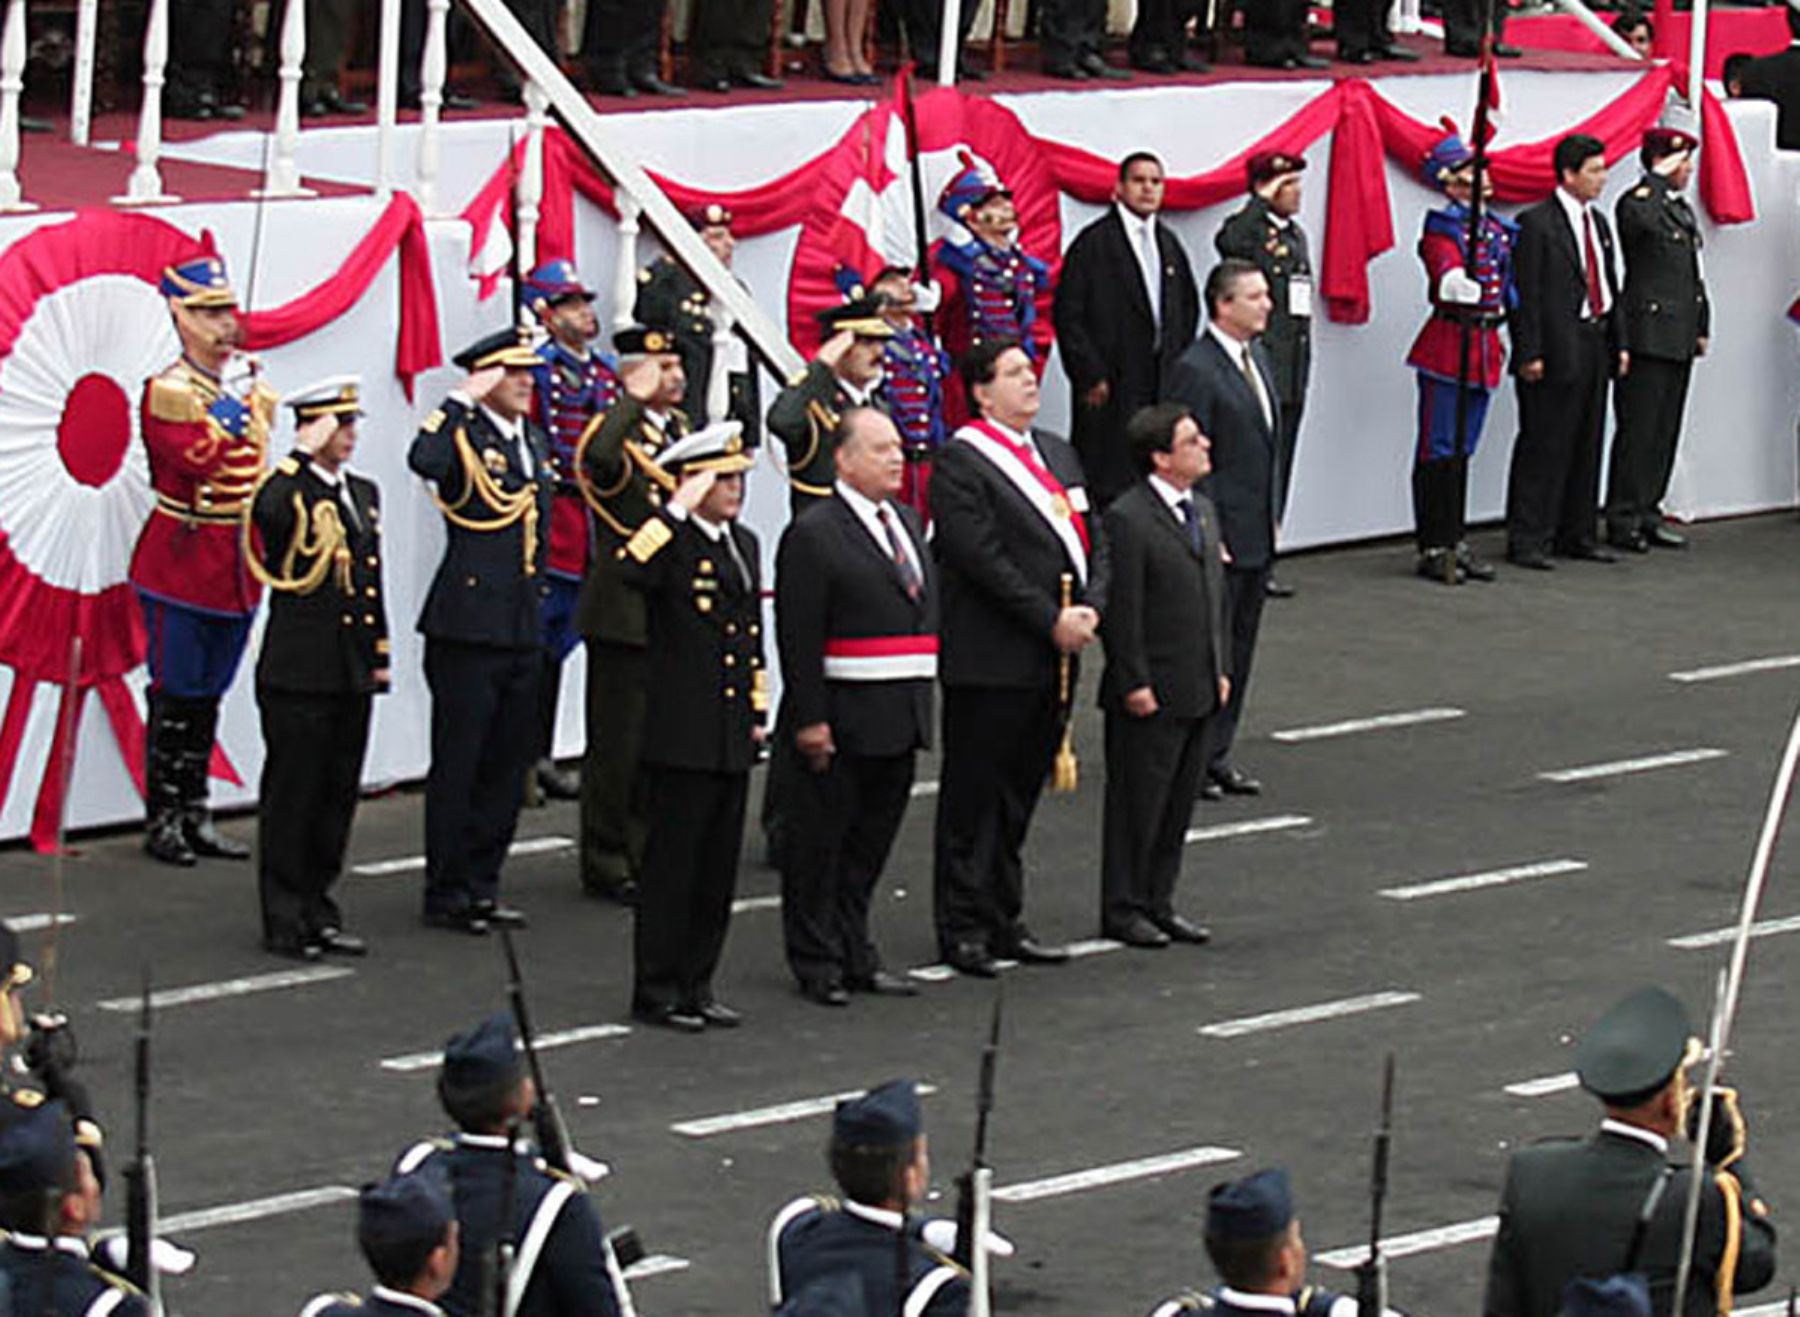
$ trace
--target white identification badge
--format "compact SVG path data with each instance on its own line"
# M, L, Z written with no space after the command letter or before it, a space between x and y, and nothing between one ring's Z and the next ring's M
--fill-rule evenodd
M1291 316L1298 318L1310 318L1313 311L1313 286L1310 277L1295 277L1290 280L1288 287L1288 311Z
M1069 504L1073 510L1084 515L1091 510L1084 486L1076 486L1067 488L1066 492Z

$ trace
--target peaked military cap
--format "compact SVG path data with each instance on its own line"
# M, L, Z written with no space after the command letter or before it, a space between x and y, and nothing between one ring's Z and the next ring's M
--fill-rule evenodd
M21 1110L0 1132L0 1195L73 1187L75 1173L76 1141L69 1111L63 1102L58 1100Z
M827 336L847 330L860 338L879 339L892 338L894 329L882 316L885 299L874 296L861 296L838 306L829 307L816 313L816 318Z
M186 307L232 307L237 305L237 297L230 285L223 260L218 255L206 255L164 268L159 289L163 295Z
M518 1044L511 1015L498 1011L467 1031L454 1035L444 1047L442 1074L444 1085L463 1091L478 1091L510 1085L523 1076L526 1063Z
M922 1111L914 1082L908 1079L896 1079L871 1089L861 1096L840 1101L834 1111L832 1139L837 1145L874 1148L909 1146L922 1131Z
M1655 986L1642 988L1612 1006L1584 1035L1575 1048L1575 1066L1581 1086L1603 1100L1648 1096L1667 1082L1686 1059L1694 1032L1684 1005L1666 990Z
M1655 126L1646 130L1643 136L1641 152L1645 160L1651 161L1675 154L1693 151L1699 144L1698 138L1689 132L1676 128L1664 126Z
M542 364L531 345L529 332L515 327L509 327L488 334L465 348L453 358L454 364L463 369L473 372L495 366L501 366L511 369L530 369Z
M562 301L576 298L591 300L596 296L595 291L584 284L573 262L565 258L539 264L524 280L524 291L533 306L541 301L553 305Z
M1246 1177L1214 1186L1209 1195L1205 1231L1206 1237L1221 1240L1252 1240L1268 1238L1284 1231L1293 1219L1293 1203L1289 1177L1284 1168L1274 1167L1258 1171Z
M746 471L755 463L752 454L746 449L742 439L742 422L734 420L726 420L711 424L665 447L656 456L656 462L666 470L685 475L711 470L722 475Z
M438 1177L428 1172L413 1172L394 1176L386 1181L364 1185L359 1198L358 1239L365 1250L384 1245L434 1245L442 1241L449 1223L456 1217L448 1191Z
M295 411L296 422L303 423L327 414L343 417L359 417L363 415L360 403L360 377L352 373L329 377L290 395L283 401Z
M637 356L651 354L674 353L677 349L675 336L664 328L640 326L633 326L617 331L612 338L616 352L622 356Z
M710 227L719 227L730 228L734 218L733 212L720 203L711 203L690 210L688 218L693 228L700 231Z

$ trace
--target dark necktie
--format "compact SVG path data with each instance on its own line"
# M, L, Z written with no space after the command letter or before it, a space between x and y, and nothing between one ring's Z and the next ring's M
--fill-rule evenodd
M1203 552L1203 539L1201 525L1196 506L1190 497L1184 497L1177 505L1185 525L1190 544L1196 555Z
M891 557L909 599L916 603L922 592L922 582L918 572L904 546L900 537L889 507L884 504L877 506L877 514L883 528Z
M730 524L726 524L721 527L721 541L735 567L741 587L747 592L751 589L752 582L749 570L735 542Z
M1595 237L1595 229L1591 209L1583 207L1583 216L1587 295L1590 317L1598 318L1603 314L1604 298L1598 252Z

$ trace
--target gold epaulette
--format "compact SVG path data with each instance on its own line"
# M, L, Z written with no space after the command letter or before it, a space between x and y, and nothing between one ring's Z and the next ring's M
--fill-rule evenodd
M292 455L280 460L275 469L276 473L289 477L297 475L301 469L298 462Z
M1633 191L1632 196L1642 199L1649 198L1652 194L1653 190L1648 184L1640 186Z
M74 1129L77 1146L97 1149L104 1147L104 1135L99 1125L91 1119L81 1118L74 1121Z
M430 413L421 424L420 431L427 434L435 434L443 424L446 418L446 414L443 408L439 407Z
M947 1254L926 1243L922 1239L919 1241L921 1250L928 1259L938 1266L951 1268L959 1277L968 1278L970 1273L963 1265Z
M179 377L159 376L150 380L148 406L151 417L164 422L189 424L203 421L207 415L205 402L191 385Z
M649 517L643 523L627 542L621 552L629 556L640 564L647 564L673 540L673 533L665 521L658 517Z

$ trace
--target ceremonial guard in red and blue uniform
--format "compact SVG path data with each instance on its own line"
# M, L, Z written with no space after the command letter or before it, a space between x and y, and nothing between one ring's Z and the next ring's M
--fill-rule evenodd
M559 260L539 265L524 282L525 299L550 335L537 351L542 364L534 369L534 417L547 435L555 485L551 511L543 615L545 669L540 689L542 737L534 773L537 788L553 799L575 799L579 794L578 782L554 763L554 733L563 664L579 640L574 621L578 597L594 553L590 514L579 487L576 470L580 437L594 419L608 411L621 392L616 360L592 346L600 330L593 308L594 291L583 283L572 262Z
M208 773L222 698L238 669L262 589L245 564L244 535L253 490L262 473L278 395L261 381L255 360L237 351L242 335L235 296L220 258L205 256L166 269L161 282L182 346L182 357L145 384L140 417L156 502L134 549L128 576L144 607L150 680L147 749L147 853L166 863L191 866L198 856L247 859L249 849L215 832L207 805Z
M962 153L963 169L951 179L938 200L938 209L968 233L968 241L939 240L931 250L931 271L942 291L942 345L958 360L969 348L986 342L1011 342L1023 347L1041 377L1054 333L1050 319L1039 315L1039 298L1048 295L1052 279L1051 266L1025 252L1018 244L1019 222L1011 191L999 182L985 177L967 152ZM971 414L959 379L952 376L946 389L946 424L960 425Z
M1449 133L1430 150L1420 170L1426 183L1443 189L1449 204L1427 214L1418 250L1426 271L1432 314L1414 342L1406 362L1416 371L1419 402L1412 482L1420 576L1452 583L1466 579L1493 580L1494 568L1473 556L1464 538L1468 464L1480 439L1492 391L1502 380L1506 351L1498 330L1516 301L1512 257L1518 227L1484 207L1472 278L1467 272L1474 152L1456 133ZM1459 380L1466 378L1464 429L1457 434Z
M922 290L912 282L912 271L890 266L879 273L871 290L882 302L882 316L894 331L883 350L883 388L887 409L901 435L907 464L899 499L929 522L928 488L932 461L948 436L945 421L945 384L952 374L950 360L934 335L919 322L917 313L936 309L936 290ZM928 308L920 296L923 291L932 303Z

